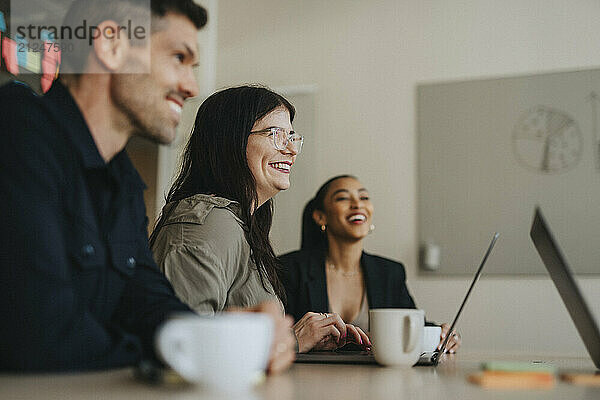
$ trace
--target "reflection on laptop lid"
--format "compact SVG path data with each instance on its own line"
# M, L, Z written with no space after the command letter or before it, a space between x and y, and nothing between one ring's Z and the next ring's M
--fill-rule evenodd
M596 367L600 370L600 332L595 320L582 295L573 276L572 272L558 245L555 241L540 209L536 207L534 219L531 228L530 235L540 256L554 283L589 353Z

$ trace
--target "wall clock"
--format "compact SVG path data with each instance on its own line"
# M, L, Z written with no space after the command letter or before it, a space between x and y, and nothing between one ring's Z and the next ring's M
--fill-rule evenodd
M573 168L580 162L583 152L583 137L575 120L565 112L546 106L538 105L523 113L514 128L512 139L514 152L518 161L523 167L544 174L556 174L563 173Z

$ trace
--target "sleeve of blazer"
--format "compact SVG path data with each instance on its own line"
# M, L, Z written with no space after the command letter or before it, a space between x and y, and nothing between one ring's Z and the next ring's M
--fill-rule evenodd
M61 204L62 189L67 183L61 174L62 166L52 147L57 145L45 137L46 130L38 133L44 123L39 121L39 116L29 109L30 103L18 104L20 97L9 99L0 96L0 105L5 108L5 116L13 114L13 118L4 118L0 123L3 143L0 150L0 271L0 370L66 370L114 367L134 363L139 355L139 343L122 336L116 339L90 312L78 295L69 268L68 244L63 229L64 219ZM18 118L19 109L27 110L27 114Z
M417 308L415 303L412 297L409 292L406 282L406 276L405 269L402 263L398 263L398 269L399 275L398 282L400 286L398 291L400 300L403 303L407 304L409 306L406 308Z
M286 313L292 316L296 322L302 315L298 316L299 312L298 310L299 290L301 283L301 273L298 261L298 252L292 252L280 256L279 259L282 265L281 274L281 280L286 292Z
M404 267L401 263L382 257L368 254L363 252L361 260L364 270L367 293L370 308L416 308L415 303L409 292L406 281L406 275Z

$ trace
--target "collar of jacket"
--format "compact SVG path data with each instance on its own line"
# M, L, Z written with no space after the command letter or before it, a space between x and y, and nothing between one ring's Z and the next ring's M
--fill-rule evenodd
M318 251L320 252L311 252L310 256L308 274L308 290L312 308L314 312L329 312L325 265L326 252ZM385 300L383 291L376 289L381 285L381 281L385 279L374 257L363 251L360 260L361 267L363 271L369 308L379 308L384 304Z
M144 190L146 186L133 165L124 149L120 152L108 163L103 160L94 141L88 126L80 110L70 92L61 82L57 80L53 84L49 91L42 97L42 103L46 108L54 120L61 126L81 158L84 168L89 169L106 168L108 164L114 162L119 166L119 170L122 175L117 178L124 180L128 186L141 186Z

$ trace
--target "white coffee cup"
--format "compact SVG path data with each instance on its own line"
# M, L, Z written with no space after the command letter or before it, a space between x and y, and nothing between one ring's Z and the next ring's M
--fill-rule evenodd
M209 389L228 392L241 392L247 390L260 376L266 368L273 335L273 321L268 315L257 313L225 313L212 317L201 317L193 315L176 317L166 322L159 330L156 337L156 345L158 353L165 363L187 380L191 382L205 384Z
M390 366L412 366L417 362L421 353L423 338L424 316L424 311L415 309L373 309L369 311L371 338L374 355L377 362L383 365Z
M440 326L425 326L424 329L422 352L432 352L436 350L440 342L441 328Z

